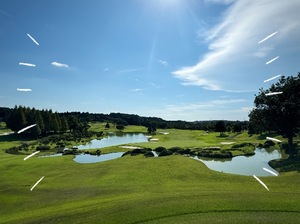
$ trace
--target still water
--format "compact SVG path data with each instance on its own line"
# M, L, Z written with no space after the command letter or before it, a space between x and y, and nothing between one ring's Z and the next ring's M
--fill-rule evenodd
M84 145L80 145L76 147L81 150L85 150L90 149L101 148L118 145L124 144L135 143L144 142L148 142L148 138L143 134L139 133L140 134L124 134L120 136L116 135L111 135L102 139L98 140L99 139L95 139L88 143Z
M245 156L238 156L231 159L211 159L200 157L201 158L195 157L193 158L204 163L209 169L221 172L233 174L247 175L266 176L273 176L272 174L264 170L263 168L266 168L278 174L278 172L269 166L268 163L270 160L277 159L281 158L281 153L277 150L270 152L268 152L264 149L255 149L255 155L247 157Z

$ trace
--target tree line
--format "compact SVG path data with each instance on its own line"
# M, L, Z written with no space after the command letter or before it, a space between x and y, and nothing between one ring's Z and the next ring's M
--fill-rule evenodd
M248 121L199 121L191 122L178 120L176 121L169 121L156 117L145 117L133 114L113 113L108 114L81 112L66 112L62 113L54 112L50 109L42 110L21 106L15 106L13 109L0 107L0 121L2 120L6 122L8 128L16 132L29 125L36 124L36 126L25 132L35 137L36 137L50 133L56 133L69 131L72 132L76 131L81 132L86 131L89 127L88 122L105 122L115 124L116 127L125 127L128 125L132 125L145 126L149 132L154 132L158 129L165 129L170 128L188 130L201 130L223 132L229 131L236 132L240 132L247 129Z

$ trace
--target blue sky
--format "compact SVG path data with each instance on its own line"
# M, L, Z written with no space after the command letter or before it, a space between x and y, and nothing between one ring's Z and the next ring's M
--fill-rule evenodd
M249 112L253 106L254 95L262 87L267 88L279 78L267 82L263 81L278 75L295 75L299 72L300 6L299 0L132 0L80 0L76 1L66 0L18 0L0 0L0 75L1 79L0 98L0 105L7 107L20 105L61 112L74 111L97 113L117 112L159 117L169 120L247 120ZM272 63L265 63L277 57Z

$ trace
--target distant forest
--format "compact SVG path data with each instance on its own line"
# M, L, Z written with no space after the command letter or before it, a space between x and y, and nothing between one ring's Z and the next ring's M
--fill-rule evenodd
M248 128L248 121L197 121L191 122L178 120L176 121L169 121L156 117L145 117L133 114L115 113L106 114L82 112L66 112L62 113L54 112L50 109L42 110L38 110L34 108L20 106L16 106L13 108L0 107L0 121L4 121L7 127L16 132L29 125L36 124L35 127L27 131L27 132L36 137L42 135L46 135L51 132L52 133L66 132L68 131L72 132L76 131L81 132L87 131L90 122L105 122L126 127L128 125L140 125L152 130L170 128L190 130L200 130L226 132L225 131L239 132Z

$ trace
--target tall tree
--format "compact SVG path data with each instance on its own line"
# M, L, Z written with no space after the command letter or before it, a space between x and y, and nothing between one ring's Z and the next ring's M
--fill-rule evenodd
M217 121L215 125L215 130L216 132L220 132L220 135L224 133L226 130L226 126L224 121Z
M266 128L270 130L275 131L280 134L284 137L288 139L289 151L290 156L292 156L296 153L295 148L293 142L293 137L299 132L300 126L300 73L296 76L291 76L287 77L283 76L280 79L276 84L272 84L270 88L266 90L260 89L259 94L255 96L254 103L256 107L251 113L260 113L262 121L261 123L265 124ZM250 116L250 123L254 123L252 116Z

